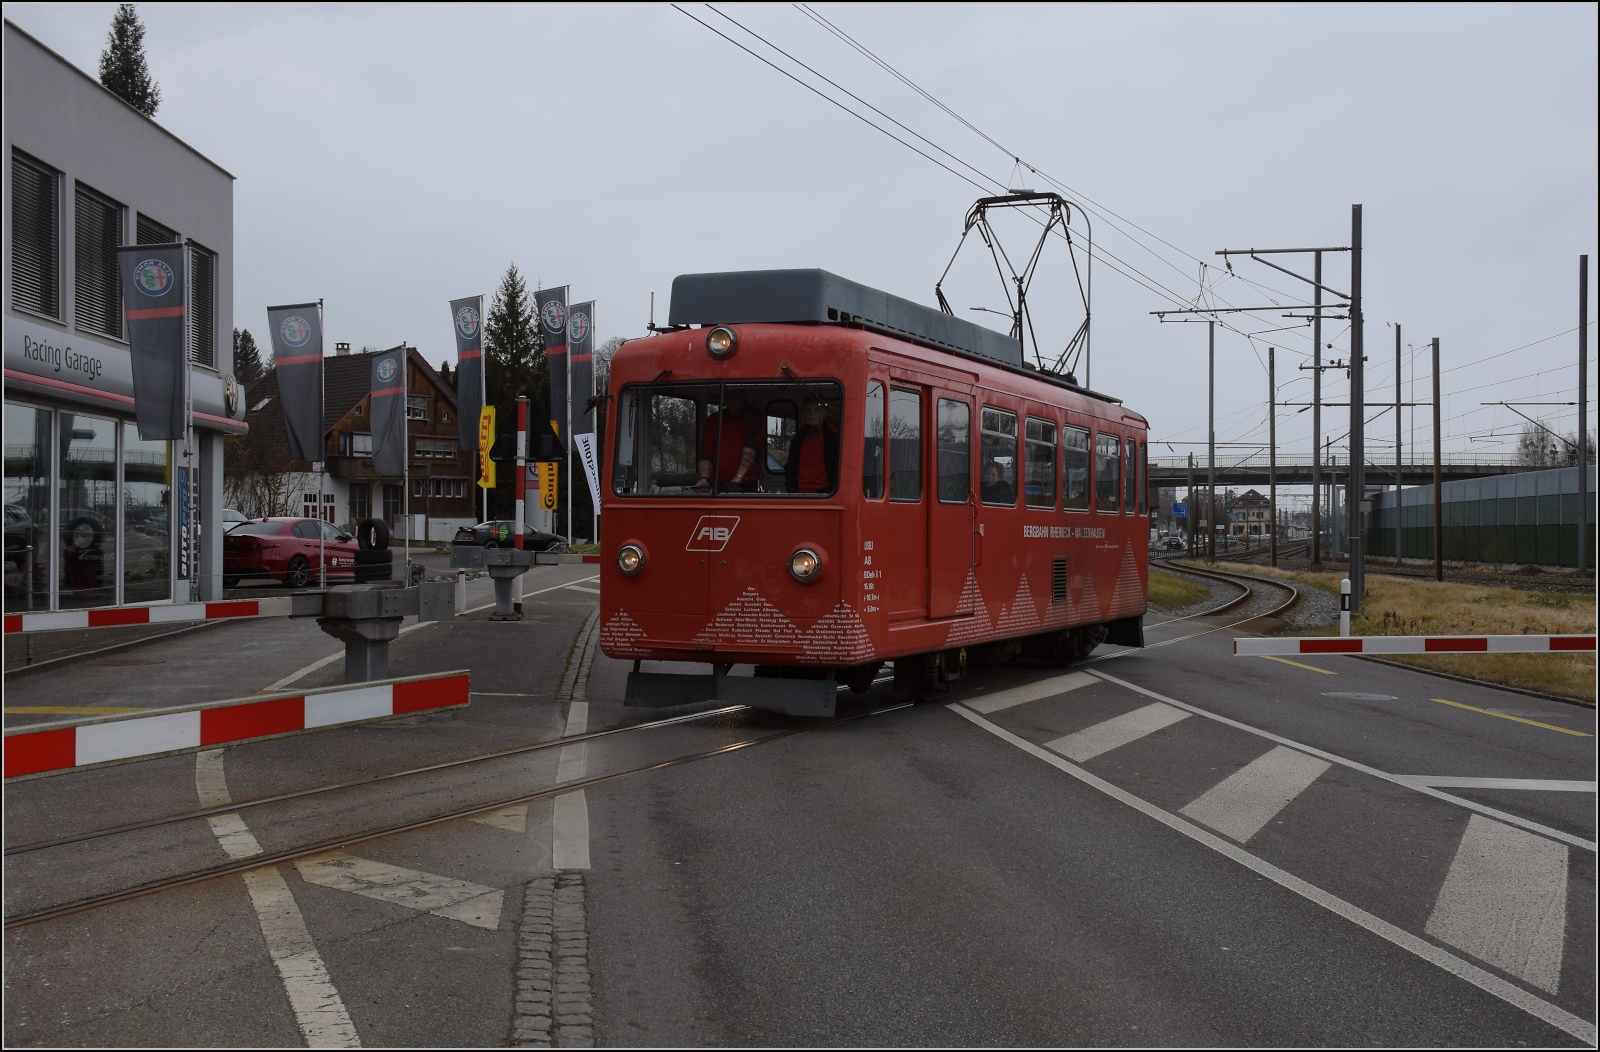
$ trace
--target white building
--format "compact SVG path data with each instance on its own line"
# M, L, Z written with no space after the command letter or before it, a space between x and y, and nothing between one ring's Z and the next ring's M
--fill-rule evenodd
M5 612L172 600L220 598L223 437L245 430L243 396L232 384L233 270L233 176L7 20L3 26L4 133L9 162L2 191L8 231L3 250L4 370ZM194 422L193 461L185 458L184 443L143 442L133 422L132 375L118 277L117 246L181 241L189 243ZM192 552L180 527L184 485L196 485L201 530Z

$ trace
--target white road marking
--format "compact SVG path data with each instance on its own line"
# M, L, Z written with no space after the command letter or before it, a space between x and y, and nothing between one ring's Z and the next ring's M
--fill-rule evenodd
M589 869L590 863L588 814L584 790L578 790L555 798L554 803L552 850L552 867L557 870Z
M276 681L258 693L278 692L313 672L341 658L344 653L342 649L314 662ZM404 635L437 622L413 622L401 628L399 634ZM457 617L491 608L495 605L492 600L460 612ZM524 594L522 599L571 586L563 584ZM599 574L573 583L582 583L599 580Z
M267 867L242 874L270 955L278 971L303 1036L309 1047L360 1047L360 1041L338 991L334 987L286 882L276 868ZM225 780L222 749L196 753L196 789L202 808L222 807L233 803ZM238 813L210 816L208 821L223 850L233 859L248 858L263 851Z
M1419 784L1346 758L1205 710L1103 672L1095 671L1090 675L1219 723L1374 777L1415 791L1514 826L1593 852L1597 850L1596 843L1557 829Z
M574 590L592 593L597 595L601 593L601 589L589 587L582 584L574 584L566 586L569 590Z
M946 706L979 727L1133 809L1395 945L1591 1045L1600 1037L1596 1025L1547 1001L1514 984L1248 853L1242 848L1186 820L1149 803L993 723L955 702Z
M489 814L471 817L469 821L521 834L526 832L527 823L528 805L525 803L512 806Z
M1425 929L1426 933L1553 994L1559 986L1565 932L1568 873L1568 847L1474 814L1470 820Z
M503 891L456 879L359 858L336 850L295 862L301 877L309 883L382 901L390 902L491 930L497 929L503 902Z
M271 957L278 970L307 1047L360 1047L360 1040L340 996L331 981L289 887L276 868L266 867L243 874Z
M1479 778L1446 776L1400 775L1398 779L1411 785L1444 788L1465 788L1594 793L1598 790L1596 781L1501 778Z
M1046 743L1045 747L1076 761L1082 762L1137 740L1186 718L1189 714L1164 704L1152 704Z
M223 749L201 751L196 754L196 789L202 808L222 807L233 803L226 785L223 762ZM251 857L262 853L262 849L240 815L232 813L208 816L208 823L220 845L230 858L239 859Z
M1038 682L997 692L972 699L967 706L981 713L991 713L1029 702L1049 697L1096 683L1095 678L1083 672L1073 672Z
M1330 763L1278 745L1230 776L1181 809L1181 813L1242 843L1246 842L1330 767Z

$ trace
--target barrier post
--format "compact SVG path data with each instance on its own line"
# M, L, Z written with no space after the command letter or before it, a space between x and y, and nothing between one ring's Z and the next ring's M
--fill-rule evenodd
M467 578L465 569L457 569L455 592L455 610L458 616L465 612L467 590L466 586Z
M1350 637L1351 597L1352 584L1350 578L1342 578L1341 583L1340 608L1340 636L1345 637Z

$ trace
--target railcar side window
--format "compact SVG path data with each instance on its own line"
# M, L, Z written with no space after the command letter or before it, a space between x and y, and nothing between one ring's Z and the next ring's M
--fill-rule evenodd
M1140 475L1143 483L1138 492L1138 514L1143 515L1148 514L1147 503L1147 496L1149 488L1149 477L1147 443L1139 442L1139 459Z
M889 495L891 500L917 501L921 499L922 466L921 461L921 393L891 388L890 397L889 436Z
M938 477L938 500L948 503L966 503L970 497L970 407L966 402L940 398L938 404L937 454Z
M1063 429L1062 504L1065 510L1088 510L1090 506L1090 438L1087 430L1069 426Z
M1029 507L1053 509L1055 505L1055 424L1050 421L1029 417L1026 421L1025 442L1024 503Z
M743 496L824 496L834 492L838 471L838 434L843 391L836 381L638 384L625 387L618 401L612 487L617 495L692 497ZM788 463L797 448L804 449L807 468L803 478L792 478ZM799 419L801 405L806 406L811 423L803 428Z
M981 415L981 500L987 504L1014 506L1016 502L1018 434L1016 413L984 406Z
M1125 441L1125 482L1124 513L1129 514L1134 513L1137 501L1138 481L1137 444L1135 440L1130 438Z
M863 495L868 498L882 498L884 494L884 438L885 434L884 389L882 383L874 382L868 386L864 418Z
M1103 513L1116 513L1118 509L1120 458L1120 441L1115 435L1096 434L1096 461L1095 468L1096 510Z

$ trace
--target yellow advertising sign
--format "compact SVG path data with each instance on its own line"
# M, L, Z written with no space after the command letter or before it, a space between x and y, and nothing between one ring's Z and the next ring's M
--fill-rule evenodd
M495 464L490 455L495 435L496 409L492 406L484 406L480 413L478 433L480 476L478 482L479 488L490 489L496 486Z
M550 511L556 510L558 506L558 464L554 462L539 462L538 466L540 501L540 506L543 510Z

